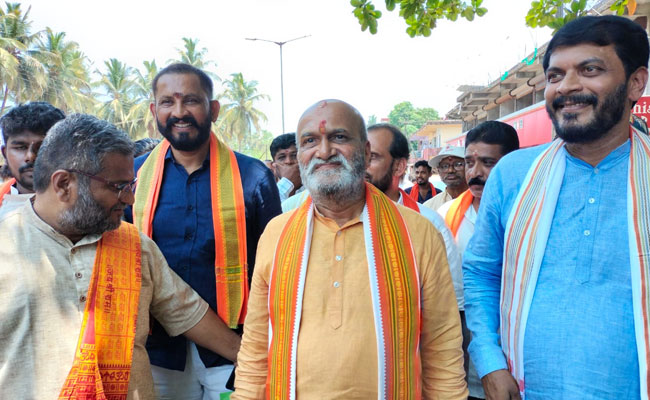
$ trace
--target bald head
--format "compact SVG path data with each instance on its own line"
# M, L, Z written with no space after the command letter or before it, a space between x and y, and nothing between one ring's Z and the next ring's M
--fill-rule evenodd
M362 198L364 194L364 182L365 170L371 154L364 121L360 114L354 107L340 100L324 100L314 104L305 111L299 121L296 134L297 138L299 167L302 181L309 191L316 205L328 202L331 207L344 207Z
M339 129L344 125L347 132L354 135L364 144L367 140L367 133L365 123L361 115L358 110L349 104L343 101L335 99L328 99L319 101L308 108L302 115L298 123L297 136L297 145L300 147L301 138L304 133L315 133L314 129L320 133L325 133L331 130Z

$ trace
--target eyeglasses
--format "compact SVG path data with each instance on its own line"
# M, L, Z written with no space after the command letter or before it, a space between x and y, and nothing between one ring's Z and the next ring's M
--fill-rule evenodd
M135 185L137 181L137 177L130 182L122 183L116 183L109 181L102 177L94 175L75 169L67 169L66 171L80 174L85 176L89 178L103 183L107 185L111 188L118 193L117 198L121 199L123 192L127 191L133 194L134 193Z
M446 171L452 168L457 171L463 170L465 166L465 162L463 161L457 161L450 164L450 163L439 164L438 166L438 170L441 171Z

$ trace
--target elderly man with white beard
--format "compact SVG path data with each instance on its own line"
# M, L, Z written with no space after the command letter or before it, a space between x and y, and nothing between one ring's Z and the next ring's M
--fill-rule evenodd
M302 180L311 195L301 206L272 220L260 240L241 350L238 357L234 399L283 398L384 398L388 399L427 398L461 399L468 396L464 378L460 322L442 238L429 222L414 211L396 204L364 179L370 155L370 148L363 119L355 108L339 100L323 100L308 108L299 120L297 131L298 157Z
M164 257L153 241L137 231L133 225L120 221L125 207L133 203L133 144L126 134L109 123L88 115L74 114L57 123L49 132L39 152L34 168L34 196L21 207L0 217L0 310L0 399L52 399L67 398L154 399L154 391L148 355L144 347L149 331L150 314L163 324L171 336L182 335L234 361L240 340L209 308L206 302L169 268Z

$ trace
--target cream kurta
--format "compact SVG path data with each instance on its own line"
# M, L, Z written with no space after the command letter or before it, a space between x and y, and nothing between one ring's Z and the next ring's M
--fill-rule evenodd
M17 192L6 194L0 201L0 217L4 216L3 215L16 209L22 207L22 205L34 195L33 193L27 194L18 194Z
M315 213L313 238L307 270L297 351L297 374L296 395L300 399L377 399L377 346L362 223L358 218L339 228L335 222ZM422 375L423 399L465 399L467 395L463 367L462 339L459 315L442 238L429 221L405 207L398 206L411 233L420 280L422 301L422 327L420 348L423 368ZM261 238L258 250L242 345L238 358L236 389L233 399L263 399L267 372L268 334L268 291L271 269L277 241L290 213L285 213L270 222Z
M445 203L454 199L449 193L446 188L444 191L436 195L432 198L424 202L423 205L428 207L433 210L436 211Z
M88 235L75 244L55 231L34 213L31 203L27 201L26 206L0 217L0 399L57 399L60 391L72 365L80 331L99 235ZM208 305L168 267L162 254L153 241L141 234L142 284L140 295L128 399L154 399L153 384L145 344L149 330L150 312L173 335L178 335L195 326L207 312Z

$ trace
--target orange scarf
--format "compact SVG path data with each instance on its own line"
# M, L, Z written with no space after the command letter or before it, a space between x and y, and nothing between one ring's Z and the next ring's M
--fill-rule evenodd
M420 213L419 207L416 198L415 200L410 197L404 190L400 189L399 190L402 196L402 202L404 206L409 208L419 213Z
M16 183L16 178L12 178L1 184L0 185L0 205L2 201L3 197L11 191L11 187Z
M378 399L419 399L421 395L419 342L421 329L420 288L416 262L408 230L396 204L372 185L366 183L366 205L361 216L364 231L365 245L376 326L381 326L377 334L378 372ZM290 217L279 238L270 279L268 308L270 321L268 368L266 390L266 399L296 399L296 363L298 336L302 309L302 299L312 237L314 205L310 196Z
M454 200L445 216L445 221L452 233L454 237L456 236L461 223L465 215L465 213L472 204L474 198L471 193L469 189L468 189L455 199Z
M235 328L244 322L248 297L248 284L245 207L240 173L234 152L218 140L214 134L209 136L211 197L214 233L215 239L215 268L217 303L217 312L221 319L231 328ZM138 172L138 186L133 207L135 225L147 236L152 237L152 226L163 176L165 156L171 144L166 139L156 146Z
M98 243L94 265L87 296L87 301L83 317L81 330L73 364L59 395L59 400L121 400L127 398L131 369L141 282L141 247L139 233L133 225L123 222L117 230L106 232Z
M417 202L419 198L419 186L416 182L411 189L411 191L409 194L410 198L416 201ZM436 192L434 186L430 183L428 183L432 196L436 194Z

